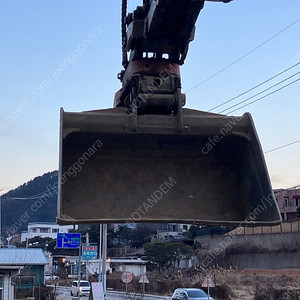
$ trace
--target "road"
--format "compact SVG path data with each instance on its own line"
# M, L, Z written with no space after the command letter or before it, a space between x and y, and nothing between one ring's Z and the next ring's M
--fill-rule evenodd
M71 292L71 288L69 287L57 286L58 295L57 299L64 300L71 300L75 298L73 297L72 299ZM121 296L124 296L124 294L119 292L108 291L106 299L109 300L116 300L125 299ZM143 299L144 300L156 300L160 299L163 300L170 300L170 298L169 297L161 296L145 295ZM80 300L88 300L88 297L81 297Z

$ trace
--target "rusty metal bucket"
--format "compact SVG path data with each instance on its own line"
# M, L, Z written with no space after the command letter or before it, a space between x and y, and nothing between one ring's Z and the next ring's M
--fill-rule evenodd
M273 193L261 148L250 114L246 113L241 117L231 117L187 109L183 109L182 128L178 132L178 116L158 115L140 115L128 114L124 108L111 109L76 113L61 112L60 164L59 177L58 224L94 223L171 222L200 224L245 225L275 225L282 221Z

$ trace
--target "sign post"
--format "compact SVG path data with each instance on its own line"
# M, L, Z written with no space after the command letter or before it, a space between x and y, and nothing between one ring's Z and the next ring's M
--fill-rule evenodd
M145 293L145 284L149 283L149 281L145 274L141 276L139 280L139 283L142 283L142 288L143 286L142 292L143 297Z
M95 260L97 259L98 251L98 246L96 245L91 245L83 244L82 249L82 259L85 260Z
M81 234L79 233L57 233L57 248L70 249L74 249L78 248L79 250L79 257L78 276L78 300L80 300L80 286L81 266Z
M122 281L126 284L126 295L128 292L128 283L130 283L132 281L133 277L132 273L128 272L124 272L121 277Z
M104 297L104 293L103 286L102 282L92 282L91 285L91 290L92 300L102 300L106 299Z
M210 292L209 291L210 287L213 288L211 287L215 287L215 285L213 281L209 275L207 275L203 282L201 286L204 287L206 287L208 291L208 300L209 300L210 296Z
M81 243L81 234L79 233L57 233L57 248L66 248L70 249L71 248L76 249L74 248L79 248Z
M83 244L82 247L82 260L85 260L86 262L86 280L88 280L88 272L89 260L96 260L97 258L98 251L98 247L97 245Z

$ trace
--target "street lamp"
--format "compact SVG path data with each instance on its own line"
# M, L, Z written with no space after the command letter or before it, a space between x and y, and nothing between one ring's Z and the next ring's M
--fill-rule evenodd
M9 248L10 244L10 241L15 237L20 236L20 234L16 234L18 235L14 235L10 236L10 235L5 239L9 242L8 243L7 247Z
M7 247L9 248L9 245L11 238L12 240L13 236L9 236L5 239L7 239L8 243Z

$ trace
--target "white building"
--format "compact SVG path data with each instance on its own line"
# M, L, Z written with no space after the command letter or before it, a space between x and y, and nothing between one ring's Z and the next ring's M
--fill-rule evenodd
M57 233L67 233L69 230L74 228L73 225L67 225L61 226L55 223L47 222L42 222L38 223L29 223L28 226L28 231L26 231L22 232L21 237L21 242L25 241L36 236L39 236L43 238L53 238L53 239L57 238Z
M169 223L168 222L167 227L165 231L171 231L184 232L188 231L191 226L190 224L171 223Z
M109 258L107 261L107 269L110 273L115 272L123 273L124 272L129 272L133 274L135 276L141 276L145 274L146 274L146 267L147 261L143 260L140 258ZM90 260L87 265L89 273L91 274L98 273L99 267L99 260Z
M161 242L163 242L171 240L178 241L182 241L183 237L182 233L175 231L166 231L158 230L157 233L157 240Z
M128 272L132 273L134 276L141 276L146 274L146 267L147 261L143 260L140 258L111 258L110 263L110 267L113 273L114 272L118 272L122 273L124 272Z
M127 258L107 258L106 268L107 272L111 273L116 272L121 273L125 272L129 272L136 276L141 276L146 274L146 267L147 261L143 260L140 258ZM67 256L63 258L64 263L64 267L68 267L68 278L76 278L78 274L78 270L77 267L79 260L78 256ZM89 260L87 261L81 260L82 264L82 271L87 269L89 274L99 274L99 260ZM55 273L55 270L51 271ZM102 261L101 264L102 266Z

